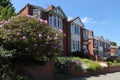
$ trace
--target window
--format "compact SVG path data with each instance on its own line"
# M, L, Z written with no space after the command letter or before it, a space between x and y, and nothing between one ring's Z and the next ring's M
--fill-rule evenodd
M84 38L85 40L88 39L88 35L87 30L84 30Z
M80 42L78 40L78 52L80 49Z
M74 27L72 23L71 25L71 33L75 34L74 33Z
M94 47L97 47L97 42L98 41L94 40Z
M50 15L49 18L49 25L53 26L52 25L52 15Z
M39 9L33 9L33 16L37 18L41 18L41 13Z
M79 35L80 34L80 30L79 26L75 25L76 24L71 24L71 33Z
M75 34L77 34L77 27L75 27Z
M102 47L102 42L100 40L100 47Z
M80 41L72 41L72 51L80 51Z
M56 26L56 16L54 14L54 26Z
M57 24L58 22L58 27L60 27L60 22L59 17L58 15Z
M75 48L75 41L72 41L73 51Z
M56 15L49 15L49 25L56 27L60 29L62 29L63 23L62 22L62 18Z
M59 26L62 30L63 23L62 25L62 19L60 19L59 22Z

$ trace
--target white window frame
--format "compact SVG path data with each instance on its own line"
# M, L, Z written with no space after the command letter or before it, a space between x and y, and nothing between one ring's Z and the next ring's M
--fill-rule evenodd
M33 16L37 18L41 18L41 11L38 9L33 9Z

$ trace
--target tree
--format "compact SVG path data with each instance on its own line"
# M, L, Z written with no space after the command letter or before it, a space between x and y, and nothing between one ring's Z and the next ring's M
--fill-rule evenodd
M117 46L117 43L113 41L113 42L110 43L114 46Z
M13 7L11 2L9 1L11 0L0 0L0 20L6 20L10 18L10 17L15 15L15 11L14 7Z

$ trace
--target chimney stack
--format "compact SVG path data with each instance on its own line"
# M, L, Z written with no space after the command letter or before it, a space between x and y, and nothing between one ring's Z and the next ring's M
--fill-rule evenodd
M55 6L51 5L48 7L48 10L51 10L55 8Z

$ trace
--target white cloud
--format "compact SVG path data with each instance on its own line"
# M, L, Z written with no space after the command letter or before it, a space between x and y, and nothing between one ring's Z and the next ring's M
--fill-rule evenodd
M102 21L98 21L92 18L88 17L85 17L81 18L81 19L83 23L92 24L106 24L106 22Z
M83 23L87 23L91 21L93 19L88 17L84 17L82 18L81 19Z

